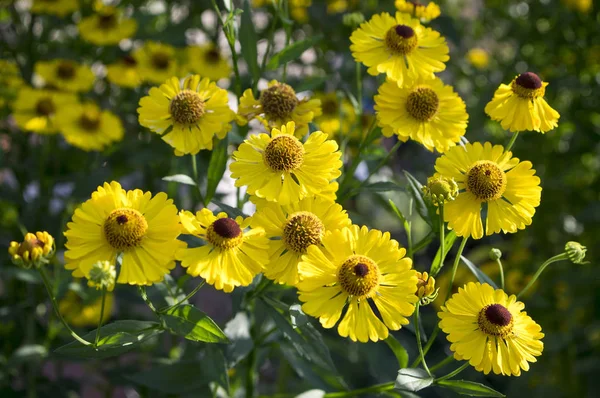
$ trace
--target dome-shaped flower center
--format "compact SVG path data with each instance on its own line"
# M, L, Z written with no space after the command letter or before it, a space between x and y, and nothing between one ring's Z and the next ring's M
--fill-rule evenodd
M243 239L243 233L238 223L234 220L230 218L220 218L213 222L207 229L206 237L209 243L218 248L224 250L230 249L236 247L242 243Z
M170 65L171 59L170 55L168 53L159 51L160 52L156 52L151 55L151 62L154 67L158 69L163 70L168 69L169 65Z
M511 87L515 94L522 98L529 99L534 99L543 96L545 92L541 79L534 73L530 72L525 73L521 74L512 82Z
M129 67L133 67L137 66L137 60L133 57L131 55L127 55L122 58L122 63L127 66Z
M63 62L58 65L57 70L57 75L60 79L69 80L73 79L75 77L76 71L75 67L72 63L67 61L68 62Z
M418 38L414 29L406 25L396 25L387 31L384 41L389 51L396 55L406 55L413 51L418 46Z
M85 110L81 115L79 119L79 124L84 130L93 131L97 130L100 126L101 122L101 113L96 110Z
M139 246L148 229L148 224L143 214L134 209L128 208L120 208L112 211L104 223L103 228L105 237L109 244L115 249L121 251L125 251L134 247Z
M201 119L205 112L205 103L200 97L197 92L187 89L185 89L177 94L171 101L170 106L170 112L173 119L176 123L188 125L196 123Z
M204 57L205 57L206 62L210 63L211 64L216 64L221 60L221 56L218 50L214 48L212 48L206 52Z
M36 113L41 116L47 116L54 113L56 111L55 106L51 98L47 97L48 98L42 98L36 102Z
M338 280L343 290L350 295L360 298L369 297L370 295L378 285L380 276L380 271L376 264L368 257L359 255L352 255L339 267L337 274Z
M324 225L318 217L312 213L303 211L289 215L283 229L283 240L287 249L297 253L305 253L308 247L315 244L319 244L324 231Z
M286 119L293 111L299 102L296 96L296 94L292 87L283 83L278 83L261 92L259 100L268 119L274 120L277 119Z
M99 14L98 17L98 25L100 29L108 30L113 28L117 26L117 18L114 12L105 12L107 13Z
M266 147L263 154L263 159L266 165L274 171L285 171L289 172L298 168L302 165L304 157L304 148L298 139L292 136L284 135L274 137Z
M475 163L468 171L466 177L466 187L468 191L475 195L477 199L484 201L498 200L504 192L506 188L507 179L505 174L495 162L486 160L482 160Z
M507 308L499 304L492 304L485 307L479 312L478 319L478 326L481 331L487 334L504 338L508 336L512 331L514 322L513 321L513 316Z
M406 106L406 111L415 119L423 122L431 120L435 115L439 107L439 99L435 91L428 87L416 87L408 96Z

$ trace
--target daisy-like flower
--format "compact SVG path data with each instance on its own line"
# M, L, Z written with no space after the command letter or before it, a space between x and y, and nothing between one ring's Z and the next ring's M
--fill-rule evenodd
M124 17L122 10L115 7L105 6L100 9L97 13L81 20L78 25L79 31L82 38L87 41L98 46L116 45L122 40L130 37L134 35L137 29L137 22L133 19Z
M154 196L149 192L138 190L125 191L118 182L114 181L98 188L86 202L76 209L71 222L67 224L68 229L65 233L66 238L65 269L73 271L73 277L89 277L89 273L95 263L106 260L115 265L118 254L122 254L119 275L116 283L135 285L149 285L163 280L164 276L175 267L175 252L186 245L177 239L181 231L181 226L175 205L162 191Z
M177 75L178 67L178 63L176 59L175 48L169 45L151 41L146 41L143 46L135 50L132 54L138 65L139 72L144 81L156 84L162 83L173 76Z
M543 348L541 327L524 311L524 304L518 301L515 295L508 296L502 289L494 290L490 285L470 282L463 287L447 301L438 314L441 319L440 328L448 335L447 339L452 343L450 347L456 360L467 360L478 371L488 374L492 371L496 374L520 376L522 370L529 371L529 362L537 362L535 357L541 355Z
M90 103L85 103L63 108L59 110L56 116L56 121L59 126L61 132L68 143L85 151L101 151L111 144L122 140L124 135L124 129L121 121L118 116L109 111L100 109L96 104Z
M282 284L295 285L299 282L298 271L298 264L302 256L310 245L319 245L323 236L327 232L349 226L351 223L346 212L341 205L325 199L312 196L286 206L271 202L267 202L259 208L252 218L251 226L263 228L269 241L269 261L264 272L266 277Z
M198 74L203 77L206 77L213 81L216 81L223 78L227 78L231 76L232 69L228 59L225 58L217 46L213 42L199 46L190 46L185 49L185 51L187 58L187 62L183 69L184 75L190 72Z
M423 22L428 22L435 19L440 16L441 12L440 8L435 2L430 2L426 5L418 1L414 0L395 0L395 6L398 11L409 14L419 19Z
M338 136L344 136L351 132L357 119L355 110L350 101L346 98L340 99L336 92L330 93L316 93L315 98L321 101L322 115L315 118L314 123L318 126L319 130L327 134L332 139Z
M137 62L135 58L129 55L126 55L116 62L107 66L107 79L111 82L121 87L130 88L135 88L141 85L142 81Z
M453 178L458 185L459 193L455 200L445 203L444 210L444 218L448 223L449 228L454 230L458 236L478 238L483 238L482 206L487 209L485 223L485 234L489 235L500 232L513 233L531 224L535 209L539 205L541 194L540 180L536 175L530 161L520 162L518 158L512 157L512 152L505 152L503 146L499 145L492 146L489 142L483 144L476 142L452 148L436 161L435 168L438 174L447 178Z
M46 85L54 87L60 90L75 92L85 92L91 89L95 81L95 77L89 66L79 64L72 60L60 59L55 59L50 61L41 61L35 64L35 72L44 79Z
M13 111L13 116L17 124L22 130L33 132L40 134L50 134L58 132L58 128L56 124L55 117L58 110L65 109L69 109L78 102L76 96L70 93L64 93L47 90L34 89L26 87L20 90L16 99L12 107Z
M69 14L79 9L79 0L33 0L33 3L31 7L31 12L34 14L44 14L55 15L60 17L64 17Z
M342 163L337 143L332 140L327 140L327 135L319 131L312 133L304 144L294 136L294 123L290 122L286 125L281 126L281 130L274 128L270 135L264 134L252 135L240 145L237 151L233 155L234 160L230 165L231 177L236 179L235 186L240 187L246 185L249 194L285 205L298 201L309 195L318 194L322 191L329 189L331 181L340 176Z
M465 104L458 94L454 92L451 86L446 85L438 78L431 80L417 80L414 85L400 87L394 82L388 80L380 86L378 94L375 98L375 108L379 124L382 128L383 135L389 137L396 133L401 141L405 141L409 138L419 142L432 152L435 148L438 152L443 153L458 143L466 131L468 117Z
M60 313L68 324L79 328L88 327L94 327L98 325L100 317L102 302L101 297L95 296L91 296L84 300L76 291L69 290L63 299L58 302L58 308ZM113 293L106 293L102 323L104 324L111 317L114 301Z
M412 260L405 257L406 250L399 247L398 242L389 238L390 234L354 225L328 233L322 239L322 246L311 245L299 264L300 281L297 285L299 298L303 303L302 308L305 313L319 318L323 327L332 329L342 317L337 329L341 337L349 337L354 341L362 342L383 340L388 337L388 330L399 330L401 326L409 323L408 317L414 312L417 295L417 274L412 268ZM377 308L379 316L374 313L371 304Z
M182 84L179 79L172 77L158 88L154 87L149 91L149 95L140 99L138 111L140 124L161 135L161 138L175 149L175 154L179 156L186 154L196 154L203 149L212 149L214 136L223 139L231 128L231 122L235 116L234 112L229 108L227 91L218 87L215 83L206 78L202 78L198 75L187 76Z
M262 91L256 100L251 89L247 89L240 100L238 114L247 120L256 118L262 122L267 130L279 127L291 121L295 122L296 127L295 134L299 139L308 133L308 125L315 117L320 116L322 112L320 100L307 98L301 99L297 98L296 93L292 87L284 83L280 83L274 80L269 83L268 88Z
M449 50L445 40L437 31L422 26L420 22L409 15L398 12L395 18L387 13L375 15L353 32L350 39L352 43L350 48L355 59L368 67L368 73L375 76L381 73L386 73L387 77L396 82L401 86L410 84L419 78L428 79L434 79L434 73L442 71L446 68L445 63L449 58Z
M200 276L217 289L230 293L236 287L249 285L254 278L268 261L268 240L261 228L246 230L250 223L250 218L237 217L235 220L228 217L226 213L219 213L215 216L210 210L204 208L195 215L188 211L181 211L180 216L185 233L194 235L207 243L203 246L179 250L177 256L183 267L187 269L187 273L193 276Z
M512 132L533 131L544 133L553 129L558 126L559 113L549 106L544 99L545 90L548 83L544 82L535 74L531 72L526 72L514 78L510 85L502 84L496 91L492 100L486 105L485 110L492 120L500 121L503 128Z

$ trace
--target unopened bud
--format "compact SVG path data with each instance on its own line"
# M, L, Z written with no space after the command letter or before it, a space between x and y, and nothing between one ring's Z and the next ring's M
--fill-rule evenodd
M581 264L586 263L583 261L587 250L586 247L577 242L571 241L565 245L565 251L570 261L576 264Z
M55 249L54 239L51 235L44 231L43 232L27 233L21 243L15 241L11 242L8 251L14 264L22 268L28 269L32 267L38 268L42 265L47 263L54 253Z
M360 24L364 22L365 19L363 14L359 12L352 12L354 13L349 13L344 15L343 18L343 24L353 29L357 28Z
M104 289L111 292L114 288L116 276L116 270L115 266L108 261L97 261L92 267L89 273L88 278L88 286L96 288L97 290Z
M455 200L459 192L458 185L453 178L448 178L437 175L433 177L428 178L427 184L422 189L425 196L436 206L445 202Z
M489 255L490 259L496 261L496 260L500 260L502 256L502 252L498 249L496 248L492 248L489 253Z
M435 279L426 272L417 272L417 276L418 280L417 285L417 290L416 294L420 300L420 304L424 306L429 304L436 299L438 294L438 290L435 286Z

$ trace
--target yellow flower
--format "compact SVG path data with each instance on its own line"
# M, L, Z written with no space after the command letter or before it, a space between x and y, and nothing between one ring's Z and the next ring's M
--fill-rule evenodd
M419 19L423 22L428 22L435 19L440 16L441 12L440 8L435 2L430 2L426 5L422 4L418 1L402 0L396 0L395 5L398 11L409 14Z
M178 64L175 55L175 48L169 45L151 41L146 41L143 46L135 50L132 54L138 64L139 72L143 80L155 84L159 84L176 75L178 70Z
M231 128L231 122L236 114L229 109L227 91L218 87L215 83L206 78L202 78L198 75L187 76L181 85L179 78L172 77L158 88L154 87L150 89L149 95L140 99L138 111L140 124L161 135L163 140L175 149L175 154L179 156L185 154L196 154L202 149L212 149L214 136L223 139Z
M592 9L593 1L591 0L563 0L563 2L568 8L573 9L585 14L589 13Z
M92 193L92 197L76 209L71 222L67 224L68 229L65 233L66 238L65 269L73 271L73 277L83 277L88 275L93 265L99 261L108 261L114 264L118 254L122 253L120 270L117 283L125 283L133 285L149 285L163 280L164 276L175 266L175 252L185 244L177 240L181 230L177 209L165 193L161 192L154 196L149 192L139 190L125 191L118 182L106 183Z
M333 14L342 13L344 12L348 9L349 5L349 1L347 0L326 0L327 6L326 10L327 14Z
M457 182L460 192L456 199L444 205L444 218L448 223L449 228L454 230L458 236L478 238L483 238L484 228L482 222L482 205L487 208L486 216L485 235L501 232L513 233L531 224L535 209L539 205L541 194L540 180L536 175L530 161L520 162L518 158L512 157L512 152L505 152L501 145L492 146L488 141L484 145L476 143L453 147L436 161L435 168L442 177L453 178Z
M50 61L41 61L35 64L35 72L44 79L46 86L54 87L60 90L76 92L86 92L91 89L95 81L95 77L89 66L81 65L71 60L61 59L55 59Z
M56 120L66 141L72 145L85 151L101 151L113 143L123 140L124 130L121 120L116 115L109 111L100 109L96 104L90 103L85 103L59 109L56 116Z
M49 258L54 254L55 248L55 242L53 237L45 231L41 232L27 233L24 238L23 242L12 241L9 246L8 252L13 263L18 266L27 269L33 266L36 268L48 262Z
M544 82L535 74L531 72L526 72L516 77L509 85L501 84L496 91L492 100L486 105L485 110L492 120L500 121L503 128L512 132L533 131L544 133L553 129L558 126L559 113L549 106L544 99L545 89L548 83Z
M300 281L297 285L299 298L303 303L302 308L305 313L319 318L323 327L332 328L342 318L337 330L342 337L349 337L353 340L362 342L383 340L388 337L388 330L399 330L401 326L409 323L408 317L414 312L416 302L417 280L416 272L412 268L412 260L405 257L406 250L399 247L398 242L391 240L389 234L354 225L328 233L322 238L322 246L311 245L299 264ZM371 305L377 308L379 316L375 315ZM343 318L342 313L347 308Z
M375 76L381 73L386 73L387 77L397 82L399 86L409 85L419 78L426 79L434 79L434 73L442 71L446 68L445 63L449 58L448 54L449 50L445 40L437 31L422 26L418 20L410 17L410 15L397 12L395 18L386 13L375 15L353 32L350 39L352 43L350 48L355 59L368 67L368 73Z
M133 56L126 55L114 64L107 65L107 79L111 82L119 86L129 88L135 88L141 85L142 81L137 62Z
M520 376L522 370L529 371L529 362L536 362L536 356L541 355L543 348L541 327L524 312L524 304L518 301L515 295L508 296L502 289L494 290L490 285L470 282L462 288L447 301L438 314L440 318L440 328L448 335L447 339L452 343L450 347L456 360L467 360L478 371L488 374L492 371L496 374Z
M134 35L137 29L137 22L133 19L123 17L122 10L114 7L107 6L101 8L97 13L88 17L84 18L79 22L78 27L82 38L87 41L98 46L116 45L122 40L130 37Z
M79 4L78 0L33 0L33 3L31 7L31 12L34 14L48 14L63 17L79 9Z
M380 86L378 94L375 98L375 108L379 124L382 128L383 134L388 137L396 134L400 140L405 141L409 138L421 143L430 151L437 150L441 154L457 144L466 131L468 117L465 104L458 94L454 92L451 86L444 85L438 77L432 80L418 80L412 85L405 85L401 88L394 82L388 80Z
M475 67L479 69L486 69L489 64L489 55L487 51L481 48L474 48L469 50L466 56L468 61Z
M18 96L13 105L13 116L17 124L22 130L34 132L40 134L49 134L58 132L55 117L58 110L67 109L78 103L76 96L70 93L63 93L54 91L34 89L25 87L19 91Z
M191 72L214 81L224 78L230 77L232 70L228 59L224 58L219 49L215 44L211 43L198 46L191 46L186 48L187 62L182 71L184 75Z
M239 187L246 185L249 194L285 205L298 201L307 196L317 194L330 188L330 182L340 176L342 163L337 143L332 140L327 140L327 135L319 131L312 133L304 144L294 137L294 123L290 122L279 129L274 128L270 135L264 134L252 135L240 145L237 151L233 155L234 160L230 165L231 177L236 179L235 186Z
M286 206L271 202L264 203L253 216L251 224L253 228L258 227L263 228L269 241L269 261L264 272L266 277L282 284L294 285L298 284L298 264L302 256L310 245L320 245L321 240L326 232L349 226L351 223L346 212L342 206L331 201L312 196Z
M187 269L187 273L193 276L200 276L217 289L230 293L236 287L249 285L262 268L268 261L268 241L261 228L244 231L250 225L250 218L237 217L235 220L228 217L226 213L220 213L216 216L209 210L205 208L197 212L195 216L189 211L180 212L181 222L186 233L196 236L207 243L203 246L179 250L177 256L183 267Z
M417 296L421 299L425 297L430 296L436 291L435 286L435 280L433 276L431 276L426 272L420 273L422 272L417 272L417 276L418 280L417 285Z
M23 79L22 79L20 70L15 62L0 59L0 109L6 104L9 104L13 102L17 96L20 89L27 85Z
M304 22L308 21L308 9L312 4L312 0L289 0L289 4L288 4L290 16L293 19L299 22ZM255 8L269 6L273 4L271 0L252 0L252 6Z
M82 299L75 291L69 289L64 298L58 302L59 311L67 323L76 327L95 327L99 324L102 302L101 297L92 297L86 300ZM105 299L105 305L103 315L102 324L110 319L114 301L113 293L107 293Z
M330 139L338 138L342 139L344 137L335 137L338 135L344 136L351 133L357 118L354 108L349 100L345 98L340 99L337 93L333 92L331 93L319 93L315 94L315 98L321 101L322 115L315 118L314 122L320 131L322 131L329 136Z
M115 283L116 277L116 269L114 265L108 261L99 261L94 264L91 269L88 276L88 286L96 288L96 290L106 289L108 292L113 291Z
M256 118L262 122L267 130L279 127L291 121L295 122L296 128L295 134L299 139L308 133L308 125L316 117L321 115L321 102L317 99L298 99L294 90L291 86L274 80L269 83L268 88L262 91L258 100L254 96L252 90L248 89L244 92L240 102L238 113L244 118L248 120Z

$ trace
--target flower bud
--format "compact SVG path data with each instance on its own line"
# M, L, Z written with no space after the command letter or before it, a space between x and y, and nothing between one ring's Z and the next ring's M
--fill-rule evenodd
M110 292L114 289L115 282L116 276L116 269L114 265L107 261L97 261L92 267L89 273L88 278L88 287L94 287L98 290L105 289Z
M489 253L489 256L492 261L500 260L502 256L502 252L498 249L496 248L492 248Z
M454 200L458 196L459 190L456 181L452 178L448 178L440 176L429 177L426 185L422 189L425 196L436 206L445 202Z
M354 13L349 13L344 15L343 18L343 24L353 29L354 29L364 22L365 19L363 14L360 12L352 12Z
M417 272L417 278L418 278L416 295L419 297L421 305L427 305L434 301L437 297L438 293L438 289L435 288L435 280L433 276L429 276L427 272Z
M54 239L51 235L44 231L43 232L27 233L21 243L15 241L11 242L8 251L14 264L22 268L28 269L32 267L38 268L42 265L47 263L54 253L55 249Z
M570 261L576 264L584 264L585 262L583 261L587 250L586 247L577 242L571 241L565 245L565 251Z

